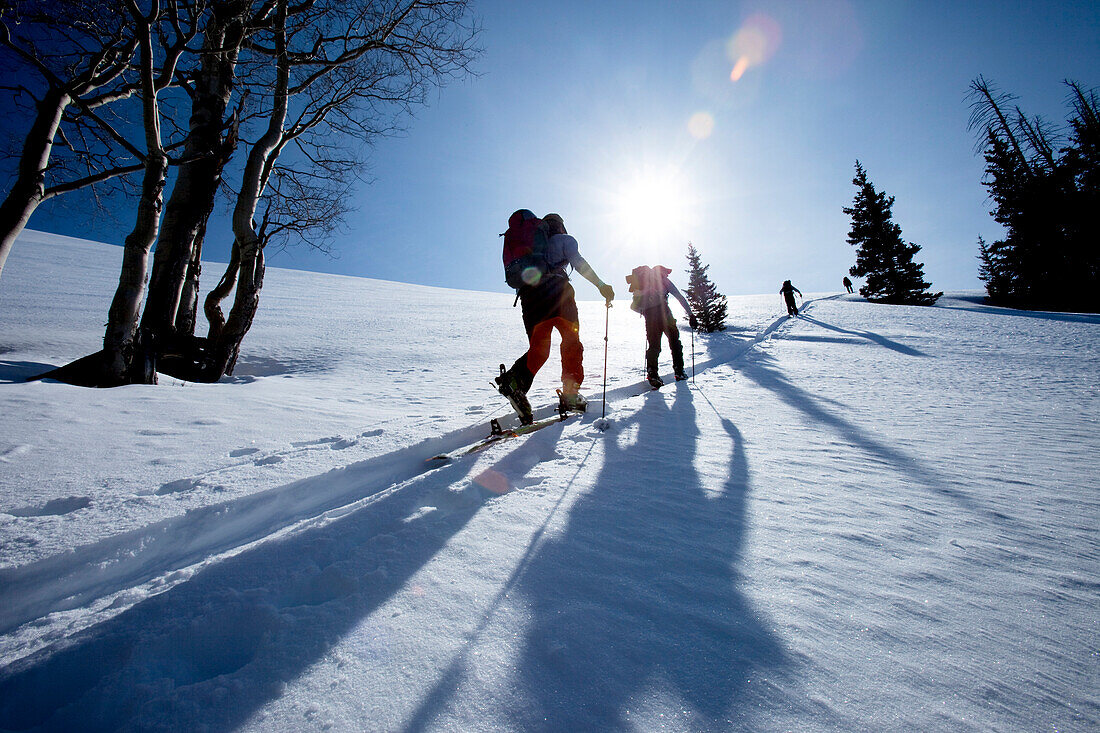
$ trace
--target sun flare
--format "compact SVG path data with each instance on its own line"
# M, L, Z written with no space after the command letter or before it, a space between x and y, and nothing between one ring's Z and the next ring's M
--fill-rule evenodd
M616 196L616 219L634 247L640 249L650 249L672 245L688 238L686 231L692 201L686 184L680 175L673 171L651 171L642 172L624 181Z

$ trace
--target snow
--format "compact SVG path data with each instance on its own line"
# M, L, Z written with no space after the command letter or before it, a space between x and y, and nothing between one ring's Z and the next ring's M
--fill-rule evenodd
M602 422L604 307L596 300L580 303L590 411L584 416L444 463L427 459L472 444L511 411L489 383L499 362L512 362L525 347L512 296L271 269L235 375L211 386L177 381L99 391L24 378L97 350L122 253L117 247L28 231L11 253L0 289L0 730L297 730L386 731L669 730L1096 730L1100 725L1100 437L1100 316L1011 311L983 306L977 293L948 293L935 308L880 307L849 295L807 294L803 317L786 319L778 294L730 298L729 331L694 337L695 380L651 392L642 384L642 322L620 301L608 312L607 420ZM560 364L554 356L537 378L531 400L549 415ZM579 297L597 297L582 279Z

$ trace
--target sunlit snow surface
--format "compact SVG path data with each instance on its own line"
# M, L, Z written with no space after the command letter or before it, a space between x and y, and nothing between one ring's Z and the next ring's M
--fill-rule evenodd
M489 380L525 348L512 297L271 269L235 375L211 386L177 381L98 391L24 378L97 350L122 255L119 248L28 232L14 248L0 287L0 730L640 730L801 730L1086 731L1100 728L1100 316L1009 311L982 306L977 293L946 295L935 308L879 307L852 296L808 295L803 317L787 320L776 295L731 298L728 332L694 339L695 380L651 392L641 383L644 341L639 318L620 300L608 315L607 430L597 430L604 376L604 308L594 300L581 303L589 415L448 463L427 461L487 435L489 419L510 414ZM555 357L536 378L533 403L549 407L560 366ZM208 263L203 278L216 282L221 266ZM580 298L598 297L577 277Z

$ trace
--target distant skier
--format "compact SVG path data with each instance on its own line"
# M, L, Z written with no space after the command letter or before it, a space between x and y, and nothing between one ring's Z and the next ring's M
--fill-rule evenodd
M846 276L843 279L843 284L849 294L853 293L853 289L851 280Z
M597 288L609 305L614 298L613 288L601 280L580 253L577 240L567 233L562 217L557 214L548 214L540 220L529 210L522 209L512 214L505 240L504 260L507 280L515 288L521 304L523 321L530 347L511 367L496 378L498 389L515 407L522 423L529 423L534 419L526 394L530 390L535 375L549 358L552 332L556 328L561 336L562 386L562 401L568 409L584 410L587 400L578 392L583 379L583 346L579 337L579 318L574 291L566 271L569 265ZM522 240L522 245L515 251L523 251L521 256L509 251L510 241Z
M796 316L799 312L795 302L794 293L797 292L801 298L802 293L796 288L792 284L790 280L785 280L780 291L784 298L789 316Z
M691 329L697 328L697 321L687 300L668 278L671 269L661 266L648 267L643 265L635 268L626 278L630 292L635 294L630 308L644 316L647 341L646 359L647 379L654 390L664 385L659 376L658 365L662 336L667 337L672 357L675 379L680 381L685 379L683 349L675 319L667 302L668 294L672 295L679 301L687 315Z

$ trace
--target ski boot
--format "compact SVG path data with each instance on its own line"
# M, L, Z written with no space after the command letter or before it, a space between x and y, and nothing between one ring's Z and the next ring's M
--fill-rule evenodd
M657 390L664 386L664 383L656 373L650 373L647 377L648 382L652 388L652 389Z
M562 409L566 411L581 412L585 412L587 407L587 400L578 392L565 392L558 389L559 402Z
M521 425L528 425L533 423L533 413L530 403L515 376L506 371L505 365L501 363L499 376L494 379L499 393L506 397L517 413Z
M675 381L684 381L689 378L683 370L680 370L675 373Z

